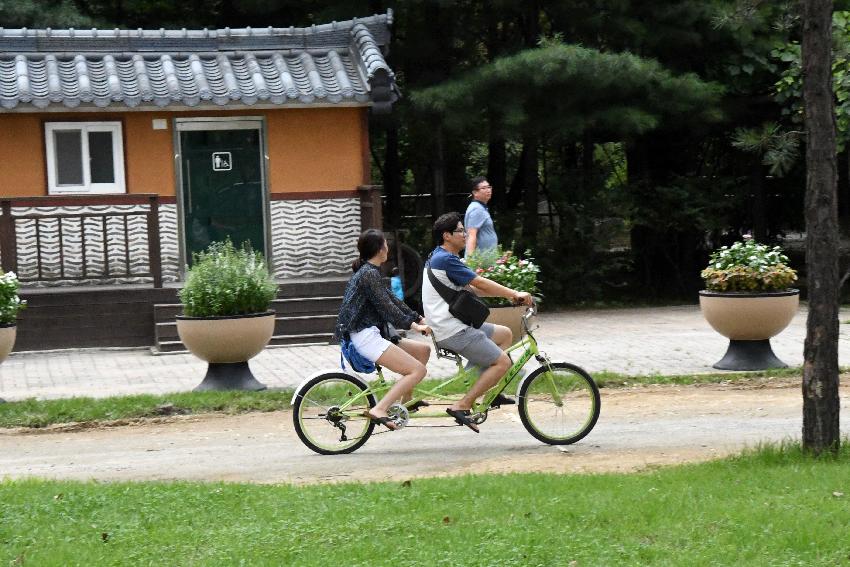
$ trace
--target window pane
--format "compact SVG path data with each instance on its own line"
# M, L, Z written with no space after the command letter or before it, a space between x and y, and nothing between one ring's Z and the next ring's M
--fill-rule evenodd
M83 180L81 134L81 130L62 130L58 131L54 131L54 140L56 164L56 176L58 185L83 185Z
M112 132L89 132L88 136L90 160L90 174L92 183L112 183L115 181L113 155L113 149Z

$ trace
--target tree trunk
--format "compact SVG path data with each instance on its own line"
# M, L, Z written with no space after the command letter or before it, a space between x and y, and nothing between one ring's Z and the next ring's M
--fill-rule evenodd
M764 243L767 239L767 209L766 194L764 186L764 167L760 155L753 158L750 180L753 194L752 217L752 225L753 237L757 242Z
M445 173L446 169L445 164L444 147L443 130L441 125L438 125L435 130L435 138L436 148L433 172L432 214L434 220L445 212Z
M383 189L386 196L386 208L385 221L390 229L400 229L401 205L401 180L399 160L398 133L398 128L394 124L387 127L385 131L386 139L384 167Z
M582 138L581 170L582 168L581 182L580 186L582 199L586 198L590 195L594 188L592 186L593 181L594 151L595 146L589 132L585 131Z
M499 117L491 112L489 117L490 131L488 145L488 158L487 177L492 187L492 197L490 205L491 210L499 210L504 209L507 190L507 167L506 144L504 137L500 132Z
M524 215L522 230L522 248L535 247L538 231L538 188L539 184L538 173L538 157L537 138L531 134L524 136L524 151L523 156L525 160L523 167L523 193Z
M836 135L831 69L831 23L833 0L803 0L803 33L802 42L803 90L807 139L806 157L807 173L805 212L807 237L806 248L809 300L809 311L804 351L803 386L803 448L813 453L837 452L840 440L839 418L838 370L838 249Z
M512 211L518 206L522 198L523 189L523 185L525 178L525 166L528 160L526 155L529 150L524 144L520 151L517 168L511 182L509 190L506 197L507 208Z

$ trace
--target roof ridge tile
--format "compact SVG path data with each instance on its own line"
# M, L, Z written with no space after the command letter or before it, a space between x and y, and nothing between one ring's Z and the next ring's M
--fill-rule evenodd
M69 109L153 106L192 107L205 103L221 106L264 102L276 105L353 103L387 105L387 82L393 75L380 48L388 42L392 11L387 14L298 28L251 28L157 30L87 29L0 29L0 109L28 112L59 106ZM374 95L381 92L381 102Z

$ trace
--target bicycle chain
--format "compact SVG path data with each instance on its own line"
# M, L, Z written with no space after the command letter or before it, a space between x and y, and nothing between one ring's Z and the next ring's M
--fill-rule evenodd
M387 428L383 428L379 431L373 431L371 435L372 436L396 432L402 429L413 428L439 428L462 427L464 426L462 424L454 423L455 424L443 425L407 425L402 427L397 430L391 430ZM431 403L430 407L439 406L450 406L450 403ZM358 440L363 438L363 435L356 438L349 438L349 440ZM484 413L484 419L479 422L475 422L478 424L483 423L486 419L486 413ZM435 420L440 418L443 416L434 416ZM490 408L494 410L499 408Z
M394 431L389 429L383 428L382 430L378 431L372 433L371 436L381 435L387 433L392 433L400 431L403 429L416 428L437 428L460 427L463 425L459 424L452 424L450 425L409 425ZM364 436L361 436L356 439L360 439Z

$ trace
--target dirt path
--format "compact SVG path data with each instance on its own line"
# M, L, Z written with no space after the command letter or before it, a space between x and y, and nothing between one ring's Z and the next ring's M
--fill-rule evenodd
M32 476L65 479L134 480L169 479L305 483L353 480L368 481L483 472L537 471L570 472L631 471L662 465L716 458L766 440L775 441L800 436L802 404L799 385L786 381L780 383L673 387L659 386L603 391L602 415L596 429L580 443L562 448L543 445L526 433L514 409L493 411L478 436L464 428L414 428L375 436L353 455L326 457L315 455L301 444L293 431L290 412L260 413L235 416L200 416L121 426L35 434L20 431L0 433L0 478ZM842 412L847 416L848 397L842 396ZM844 393L850 384L842 384Z

